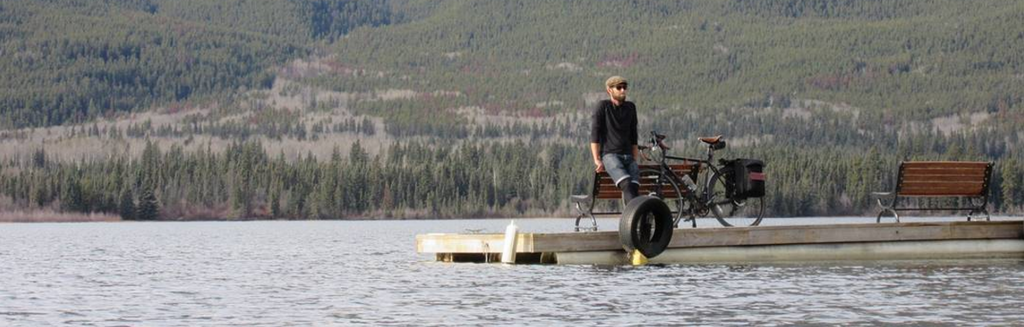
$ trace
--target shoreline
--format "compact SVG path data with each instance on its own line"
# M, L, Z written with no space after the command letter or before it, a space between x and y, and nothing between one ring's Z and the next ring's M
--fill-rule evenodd
M105 213L64 213L47 210L41 210L39 211L0 211L0 223L65 223L88 222L118 222L123 221L119 216Z
M390 217L349 217L333 219L279 219L257 218L187 219L126 220L122 219L116 215L100 213L83 214L79 213L35 212L0 212L0 225L7 223L80 223L103 222L244 222L267 221L415 221L420 220L424 221L435 220L483 220L522 219L526 220L539 219L564 219L568 221L575 219L574 217L562 216L477 216L451 217L406 217L402 218ZM765 219L813 219L826 218L865 219L874 217L866 215L861 216L838 215L832 216L771 217ZM1001 215L992 215L993 221L1020 218L1022 217L1017 215L1005 214ZM960 216L952 215L927 215L923 216L914 216L914 218L960 218ZM615 219L614 215L598 219ZM962 217L966 221L966 216Z

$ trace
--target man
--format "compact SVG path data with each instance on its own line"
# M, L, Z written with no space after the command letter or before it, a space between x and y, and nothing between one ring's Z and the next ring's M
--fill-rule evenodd
M631 102L625 100L628 87L627 80L619 76L613 76L605 81L606 91L611 99L599 101L593 109L590 142L591 151L597 172L607 171L618 187L623 193L623 199L626 204L638 195L639 183L639 169L635 159L639 156L636 106Z

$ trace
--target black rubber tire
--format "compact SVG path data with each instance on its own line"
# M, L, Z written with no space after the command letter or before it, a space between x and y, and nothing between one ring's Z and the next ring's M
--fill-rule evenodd
M619 238L624 250L631 254L635 249L648 258L653 258L662 253L667 248L672 237L673 229L673 217L670 209L662 200L651 196L639 196L631 201L624 210L619 225Z
M666 200L662 194L663 184L667 184L667 186L674 190L675 194L683 194L679 185L671 178L666 175L660 173L660 171L652 169L643 169L640 174L642 176L656 176L653 183L655 185L647 195L651 195L663 200L669 207L670 211L676 213L673 218L673 226L677 228L680 221L689 216L693 206L688 197L679 197L671 198Z

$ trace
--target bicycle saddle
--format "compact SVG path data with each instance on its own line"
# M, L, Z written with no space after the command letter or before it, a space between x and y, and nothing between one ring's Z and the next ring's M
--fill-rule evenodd
M698 139L702 142L709 144L714 144L718 143L721 139L723 135L717 135L719 136L709 137L701 137Z

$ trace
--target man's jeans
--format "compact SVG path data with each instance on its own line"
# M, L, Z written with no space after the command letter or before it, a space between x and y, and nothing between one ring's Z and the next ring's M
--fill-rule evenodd
M621 182L627 178L629 178L632 183L639 185L639 169L637 164L632 155L630 155L609 153L602 156L602 161L607 172L615 182L618 187Z

